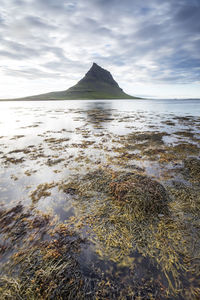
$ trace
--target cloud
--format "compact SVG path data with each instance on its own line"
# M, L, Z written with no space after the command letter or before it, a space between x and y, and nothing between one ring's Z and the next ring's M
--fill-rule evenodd
M0 58L3 69L1 69L0 76L13 76L13 80L17 77L38 80L55 76L55 81L62 77L68 80L70 76L76 80L88 69L93 61L114 72L119 82L125 82L125 78L134 83L148 83L157 84L161 82L173 85L183 83L188 85L199 81L200 57L200 4L199 0L171 0L165 1L155 0L143 2L139 0L74 0L68 1L62 0L58 1L52 0L15 0L11 2L2 0L0 11ZM23 70L20 69L23 64Z
M62 76L58 71L57 73L45 72L43 71L38 68L27 68L23 70L23 68L19 69L12 69L6 68L4 71L7 76L13 76L21 78L32 79L37 79L39 76L41 79L46 78L55 78L55 76L57 76L61 78Z
M41 20L43 19L36 16L28 15L30 16L26 16L23 21L24 25L27 26L41 30L56 30L57 28L57 27L53 25L46 22L44 21L46 20Z

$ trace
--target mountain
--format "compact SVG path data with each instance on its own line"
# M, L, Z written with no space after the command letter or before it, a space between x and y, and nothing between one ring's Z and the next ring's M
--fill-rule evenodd
M94 62L90 69L82 79L75 85L65 91L61 91L48 93L17 99L16 100L65 100L72 99L70 100L81 99L136 99L136 97L131 96L127 94L120 88L118 84L113 78L110 72L102 68L95 63Z

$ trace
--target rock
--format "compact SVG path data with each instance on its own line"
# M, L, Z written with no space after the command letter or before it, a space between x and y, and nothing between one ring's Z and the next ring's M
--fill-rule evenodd
M158 217L161 218L165 216L164 214L158 214Z

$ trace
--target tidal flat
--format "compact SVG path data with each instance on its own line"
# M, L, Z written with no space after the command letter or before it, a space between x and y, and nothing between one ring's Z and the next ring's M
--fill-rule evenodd
M0 256L0 299L161 299L199 299L200 295L200 100L141 100L103 101L7 102L0 103Z

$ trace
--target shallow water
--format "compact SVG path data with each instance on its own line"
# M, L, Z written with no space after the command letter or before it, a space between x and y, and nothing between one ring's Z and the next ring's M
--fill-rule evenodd
M66 223L81 236L89 240L81 248L77 260L90 294L91 299L102 292L99 299L110 297L122 299L123 297L149 299L198 299L199 253L197 249L199 242L199 198L194 195L199 195L199 174L198 169L200 129L200 100L100 100L90 101L74 101L0 102L0 185L1 207L4 212L20 203L35 213L47 213L56 218L56 224ZM152 220L147 221L142 214L142 219L133 216L135 207L124 205L123 201L119 203L104 190L95 190L94 186L100 186L104 177L109 179L108 188L113 184L112 179L130 173L145 176L162 184L169 194L168 206L169 214L156 212ZM21 249L21 244L16 244L15 248L5 246L6 232L6 221L1 233L1 250L4 261L10 263L11 255ZM92 181L96 175L96 184ZM86 173L91 179L85 178ZM181 254L180 246L184 249ZM102 169L104 173L97 173ZM189 158L195 158L190 162ZM193 245L195 239L197 245ZM181 189L176 187L182 185ZM23 235L19 237L23 240Z

